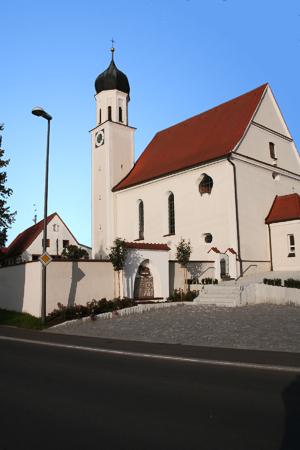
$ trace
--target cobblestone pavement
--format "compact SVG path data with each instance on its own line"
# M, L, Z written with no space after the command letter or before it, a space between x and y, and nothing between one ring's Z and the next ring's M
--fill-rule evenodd
M300 352L300 307L269 305L250 305L242 307L232 308L199 305L177 305L169 308L157 309L142 313L91 322L74 321L46 330L51 332L117 339L204 346L269 350L280 351Z

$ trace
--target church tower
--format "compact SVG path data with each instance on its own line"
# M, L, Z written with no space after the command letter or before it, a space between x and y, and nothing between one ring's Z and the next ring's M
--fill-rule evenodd
M114 62L114 48L111 47L112 59L108 69L99 75L95 81L96 117L97 126L90 131L92 139L92 259L107 258L108 250L116 237L116 197L111 189L127 175L134 165L134 128L128 126L128 106L130 89L128 80L125 74L118 70Z

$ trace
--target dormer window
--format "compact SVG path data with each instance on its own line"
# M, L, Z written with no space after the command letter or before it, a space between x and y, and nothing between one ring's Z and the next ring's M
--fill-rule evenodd
M269 142L270 157L275 160L277 160L275 150L275 144L271 142Z
M111 121L112 119L112 115L111 106L108 106L108 120Z

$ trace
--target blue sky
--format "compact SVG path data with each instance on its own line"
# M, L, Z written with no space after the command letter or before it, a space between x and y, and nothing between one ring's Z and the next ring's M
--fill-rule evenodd
M1 5L1 44L0 122L5 124L2 146L6 158L10 158L7 186L14 190L8 202L12 212L18 210L16 220L8 234L8 244L22 231L32 225L36 208L39 221L43 218L47 120L33 116L30 110L39 105L53 117L51 124L48 215L57 211L80 243L91 245L91 144L89 131L96 126L94 81L108 66L111 60L110 39L115 39L115 63L128 77L131 90L129 108L129 125L137 128L135 135L135 153L136 159L157 132L266 83L270 85L298 149L300 149L300 94L299 83L300 61L300 1L256 0L249 2L238 0L105 0L67 1L12 0Z

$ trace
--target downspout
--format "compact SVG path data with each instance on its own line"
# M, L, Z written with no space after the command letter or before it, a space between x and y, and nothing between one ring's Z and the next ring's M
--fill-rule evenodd
M269 241L270 255L270 259L271 266L270 268L272 272L273 270L273 265L272 254L272 250L271 235L270 224L268 224L269 237Z
M234 163L230 160L231 155L230 153L227 157L228 162L233 166L234 178L235 201L236 217L237 240L238 249L238 253L240 268L240 276L243 276L243 269L241 256L240 243L240 230L239 223L238 204L237 188L236 173L236 167Z

